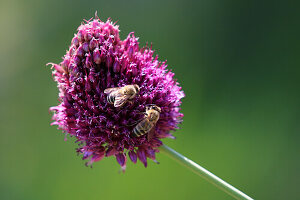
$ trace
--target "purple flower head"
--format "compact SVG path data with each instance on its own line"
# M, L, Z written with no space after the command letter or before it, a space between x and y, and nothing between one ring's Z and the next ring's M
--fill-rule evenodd
M147 157L155 161L155 155L158 151L158 147L162 145L161 138L174 138L169 131L177 129L183 115L178 111L184 94L177 82L173 79L174 73L166 70L166 62L158 62L158 56L154 57L152 48L146 47L140 49L138 39L131 32L123 42L119 36L119 28L109 20L102 22L97 17L79 26L78 31L73 38L69 49L60 64L52 64L54 80L58 83L60 105L49 108L54 112L52 125L58 125L59 129L76 138L79 145L77 152L83 155L83 159L88 159L88 165L105 157L114 156L124 170L126 166L127 154L132 162L136 163L138 159L147 167ZM115 107L107 101L107 95L103 91L108 88L120 87L138 84L140 92L131 100L119 107ZM137 123L144 119L147 106L153 104L161 108L159 119L151 131L151 138L147 137L150 132L139 137L132 134Z

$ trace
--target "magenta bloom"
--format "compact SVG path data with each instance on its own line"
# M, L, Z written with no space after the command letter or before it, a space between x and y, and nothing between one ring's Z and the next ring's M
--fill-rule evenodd
M166 62L159 62L157 56L153 58L153 50L148 47L140 48L137 38L131 32L123 42L119 37L119 28L110 21L102 22L97 18L79 26L78 32L73 38L69 49L60 64L52 64L54 79L58 84L60 105L49 108L54 112L52 125L58 125L59 129L75 137L79 145L78 152L83 155L83 159L89 159L88 165L105 157L114 156L123 169L126 169L127 153L132 162L136 163L138 158L147 167L147 157L155 161L155 154L162 143L160 139L168 137L174 138L169 131L176 129L181 120L183 114L179 113L181 101L184 93L173 78L174 74L166 70ZM161 108L160 117L154 128L154 135L149 141L146 134L140 137L134 137L132 133L135 123L143 119L147 104L155 104ZM136 84L140 87L140 92L131 102L127 102L124 106L117 108L107 102L107 95L103 93L106 88L119 87Z

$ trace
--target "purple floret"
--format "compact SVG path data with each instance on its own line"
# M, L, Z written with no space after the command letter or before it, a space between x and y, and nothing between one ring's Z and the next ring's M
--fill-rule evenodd
M74 35L69 49L60 64L52 64L54 79L58 84L60 105L49 108L54 112L52 125L58 125L59 129L75 137L80 146L76 151L83 155L83 159L89 159L88 165L105 157L114 156L123 169L126 169L127 153L131 161L136 163L138 158L147 167L147 157L155 161L155 154L162 143L160 139L168 137L174 138L169 132L177 128L184 115L178 111L184 94L179 85L173 78L174 74L166 69L166 62L158 62L158 56L154 57L152 48L147 47L139 48L138 39L131 32L123 42L119 37L119 28L109 20L103 22L96 18L79 26L78 33ZM140 92L133 100L117 108L107 102L107 95L103 93L106 88L121 86L139 84ZM154 133L149 140L146 134L140 137L133 136L132 132L135 124L143 119L146 108L150 104L155 104L161 108L160 118L153 129Z

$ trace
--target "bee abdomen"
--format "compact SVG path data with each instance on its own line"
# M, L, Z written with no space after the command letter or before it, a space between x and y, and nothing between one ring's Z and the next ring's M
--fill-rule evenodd
M113 104L114 104L115 98L115 96L113 95L108 95L107 98L108 103Z
M133 130L133 134L134 136L139 137L145 134L146 134L146 132L140 124L138 124Z

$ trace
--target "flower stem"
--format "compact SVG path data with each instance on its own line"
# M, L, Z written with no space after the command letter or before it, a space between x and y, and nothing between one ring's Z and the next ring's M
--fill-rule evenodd
M160 146L160 150L170 157L184 166L188 168L192 171L216 186L220 189L224 191L236 199L241 200L253 200L253 199L237 189L231 185L227 183L204 168L199 165L191 160L180 154L171 148L165 145Z

